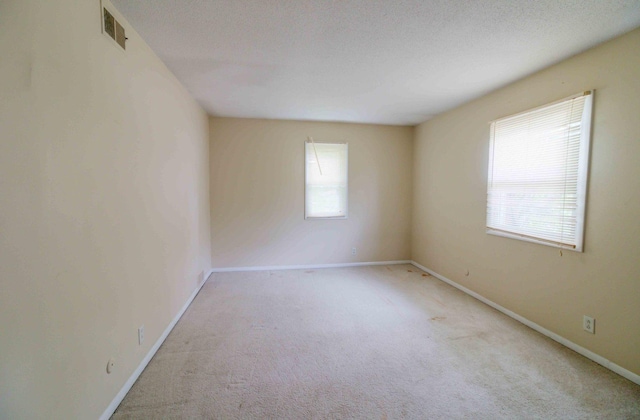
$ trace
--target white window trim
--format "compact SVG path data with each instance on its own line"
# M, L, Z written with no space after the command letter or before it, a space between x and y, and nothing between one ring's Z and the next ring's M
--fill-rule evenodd
M576 246L505 231L486 226L486 233L491 235L509 238L568 250L578 252L583 252L584 248L584 234L586 206L586 196L587 192L591 143L591 131L594 90L579 93L556 101L515 114L496 119L490 122L491 126L489 158L489 164L488 169L490 172L493 166L494 144L494 123L497 121L522 115L566 101L583 96L587 96L585 101L581 124L580 151L578 168L576 226Z
M348 142L332 141L316 141L305 141L304 146L305 165L304 188L304 192L305 212L304 216L305 220L344 220L348 219L349 198L349 153ZM311 143L320 144L340 144L346 146L346 167L347 179L345 193L347 198L345 204L345 216L309 216L307 206L307 185L306 181L307 177L306 150L306 145Z

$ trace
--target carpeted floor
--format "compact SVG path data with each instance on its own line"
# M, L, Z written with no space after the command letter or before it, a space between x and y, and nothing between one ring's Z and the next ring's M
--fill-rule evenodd
M640 387L419 270L408 265L330 269L227 273L213 274L114 414L115 419L217 418L222 419L366 419L439 418L508 419L520 418L605 419L640 418Z

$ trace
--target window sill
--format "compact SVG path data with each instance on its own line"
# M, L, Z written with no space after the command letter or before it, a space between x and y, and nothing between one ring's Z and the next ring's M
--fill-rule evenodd
M522 241L529 242L561 249L568 250L581 253L583 252L582 247L575 246L558 243L553 242L534 238L526 236L513 233L510 233L498 230L487 228L486 233L491 235L514 239Z

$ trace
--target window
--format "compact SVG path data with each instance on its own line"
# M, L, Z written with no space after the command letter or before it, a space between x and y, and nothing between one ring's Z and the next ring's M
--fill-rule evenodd
M348 145L344 143L317 143L312 140L305 143L305 218L347 218L348 176Z
M590 91L547 105L515 115L499 119L491 123L491 136L487 202L487 233L549 245L582 252L592 103L593 92Z

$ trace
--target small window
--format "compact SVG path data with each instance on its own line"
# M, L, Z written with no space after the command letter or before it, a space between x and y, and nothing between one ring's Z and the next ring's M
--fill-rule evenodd
M591 116L593 92L585 92L563 100L515 115L499 119L491 123L491 136L487 202L487 233L578 251L582 251L590 136Z
M321 143L310 141L305 143L305 218L347 218L348 179L348 145L344 143Z

